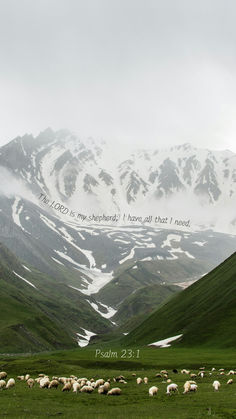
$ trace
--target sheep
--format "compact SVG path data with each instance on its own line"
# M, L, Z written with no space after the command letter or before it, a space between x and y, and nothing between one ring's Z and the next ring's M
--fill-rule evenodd
M51 381L50 382L48 386L49 389L54 388L56 388L57 389L59 385L59 381L55 379L54 379Z
M215 380L212 385L214 387L215 391L218 391L220 386L221 385L219 381Z
M22 376L17 376L17 379L21 381L24 381L25 378L24 375L20 375Z
M143 380L144 384L148 384L148 377L144 377Z
M79 382L82 388L84 386L87 384L87 380L82 380Z
M149 396L155 396L153 395L157 394L158 388L159 387L153 386L149 388Z
M104 385L100 385L102 386L99 386L98 391L99 394L106 394L107 392L105 388L104 389Z
M107 381L106 381L103 386L107 392L110 388L110 383Z
M230 370L227 374L228 375L234 375L235 374L234 370Z
M108 391L107 395L121 395L121 391L122 392L120 388L116 387L118 388L114 388L109 391Z
M167 379L166 383L170 384L172 381L171 379Z
M72 387L72 384L69 382L68 382L63 386L62 391L62 392L66 391L70 391Z
M198 388L197 384L190 384L190 391L192 391L196 392Z
M227 384L233 384L233 379L229 379L227 382Z
M165 393L170 394L173 392L178 392L178 385L174 383L172 383L168 385L167 388L167 392Z
M163 374L168 374L167 370L161 370L160 373Z
M117 377L113 377L113 381L116 382L128 384L127 383L125 380L125 377L121 376ZM109 379L108 381L110 381Z
M136 379L137 384L141 384L143 380L141 379L143 378L139 377Z
M41 388L48 388L48 387L50 383L50 381L48 377L46 377L42 378L39 382L40 389Z
M7 373L3 371L1 372L0 373L0 380L3 379L7 378Z
M12 378L11 378L7 381L6 388L7 389L8 389L15 386L15 380Z
M158 373L154 376L157 378L162 378L162 375L159 373Z
M105 382L105 380L103 379L98 379L97 381L96 379L95 388L98 388L99 386L104 384Z
M29 377L30 379L30 374L26 374L24 378L26 382L27 380L28 382Z
M99 386L98 391L99 394L107 394L109 390L110 386L110 383L106 382L104 383L106 384Z
M190 376L192 378L197 378L197 375L193 373L191 373Z
M6 381L2 379L0 381L0 389L3 389L6 385Z
M182 369L181 372L181 374L190 374L190 371L185 369Z
M79 378L76 380L80 383L84 381L87 382L87 378L85 377L81 378Z
M184 390L183 394L185 394L189 392L191 387L191 385L189 381L186 381L184 384Z
M38 385L42 379L43 378L37 377L39 378L35 378L35 381Z
M172 371L173 373L177 374L178 372L178 370L174 368Z
M73 393L74 391L77 395L77 393L80 388L80 384L78 382L74 382L76 383L73 383Z
M59 377L58 379L59 383L63 384L64 386L66 384L67 380L67 378L65 377Z
M196 391L197 389L196 382L192 380L189 380L185 382L184 385L184 390L183 394L185 394L191 391Z
M83 386L80 390L80 392L92 393L94 390L95 389L91 386Z
M31 378L30 377L27 381L27 384L29 388L32 388L34 386L35 380Z

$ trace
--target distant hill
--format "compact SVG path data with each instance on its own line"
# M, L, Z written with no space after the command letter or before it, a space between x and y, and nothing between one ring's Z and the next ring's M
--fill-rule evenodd
M153 310L159 306L165 301L170 298L176 293L180 292L181 288L177 286L171 285L165 285L155 284L143 287L142 287L133 293L124 300L118 307L117 313L113 316L112 321L114 321L120 326L121 331L127 332L137 326L143 319L146 314L146 316L150 315Z
M158 309L129 334L122 339L122 345L146 345L164 339L182 334L183 336L171 345L192 346L236 347L236 335L235 331L236 317L236 252L216 268L186 289L176 295L159 309Z

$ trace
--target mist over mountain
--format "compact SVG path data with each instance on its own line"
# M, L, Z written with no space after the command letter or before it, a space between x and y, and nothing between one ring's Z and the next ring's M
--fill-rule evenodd
M151 225L163 224L160 227L167 227L164 218L175 220L188 220L192 230L211 228L218 231L236 234L236 155L229 150L217 151L194 148L189 143L163 150L139 150L129 151L119 146L115 149L103 141L96 141L91 138L83 140L66 130L54 131L48 128L35 138L31 134L18 137L0 149L0 166L8 170L9 175L1 171L1 176L9 183L10 178L11 187L5 186L6 194L15 189L17 193L26 196L26 188L36 197L43 193L52 201L63 203L70 209L85 214L120 215L120 223L131 223L132 217L152 217ZM186 226L177 223L174 228ZM12 181L12 175L16 180Z

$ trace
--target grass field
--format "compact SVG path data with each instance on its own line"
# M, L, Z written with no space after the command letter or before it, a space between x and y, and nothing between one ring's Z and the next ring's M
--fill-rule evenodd
M17 381L14 388L7 390L0 390L0 418L39 418L56 416L66 418L77 418L81 417L90 419L117 418L166 418L171 419L180 418L193 419L213 417L216 419L221 418L236 418L236 381L231 385L226 384L227 380L235 376L219 375L219 368L226 368L226 373L231 369L236 369L236 355L234 350L204 350L200 348L188 349L165 348L165 349L143 348L133 348L133 352L126 352L120 348L112 348L113 358L102 358L100 353L96 358L96 348L88 348L66 351L49 352L40 354L26 356L0 356L0 371L6 371L9 378L28 373L34 378L40 373L44 373L50 376L69 376L73 374L79 377L111 379L116 376L121 374L125 376L127 384L112 383L112 387L119 386L122 390L122 395L118 397L99 395L96 389L92 394L72 393L74 392L65 393L61 391L62 385L57 389L40 389L37 384L29 390L25 382ZM198 393L183 394L183 384L190 376L179 373L181 368L188 368L193 372L198 372L203 365L208 372L215 366L216 371L204 378L197 377ZM154 377L162 369L167 369L169 376L179 387L179 393L169 396L165 394L167 385L162 378ZM148 376L149 384L136 385L136 377L131 376L134 372L141 377ZM148 389L151 385L155 385L159 388L158 395L154 397L148 396ZM218 379L221 384L220 390L216 393L212 386L214 379ZM101 350L109 355L110 346ZM178 375L172 372L173 367L179 370Z

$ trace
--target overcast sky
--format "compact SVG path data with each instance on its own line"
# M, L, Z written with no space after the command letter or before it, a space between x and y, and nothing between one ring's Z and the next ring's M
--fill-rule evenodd
M0 120L0 144L4 144L16 136L26 133L37 134L50 125L53 129L67 128L83 137L91 136L109 141L129 142L140 147L158 147L189 142L196 146L218 149L230 149L236 151L236 0L36 0L0 0Z

